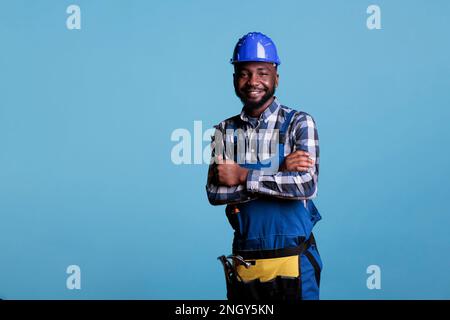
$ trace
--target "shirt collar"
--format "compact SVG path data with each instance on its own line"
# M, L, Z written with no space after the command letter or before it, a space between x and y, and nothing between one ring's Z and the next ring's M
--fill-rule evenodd
M278 110L280 106L280 104L277 99L275 96L273 101L269 106L269 107L265 109L263 113L260 115L259 120L263 120L266 124L268 121L270 116L277 113ZM246 121L244 122L249 122L248 117L246 113L244 108L243 107L240 116L241 120Z

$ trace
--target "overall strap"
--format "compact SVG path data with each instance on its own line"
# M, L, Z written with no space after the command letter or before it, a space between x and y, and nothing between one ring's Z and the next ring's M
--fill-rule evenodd
M286 136L289 125L296 112L296 110L290 110L292 111L288 112L285 118L285 120L279 129L279 134L280 140L279 138L280 144L284 144L286 140ZM228 129L236 130L236 127L234 123L232 122L227 130ZM238 136L234 135L234 142L237 143L237 137Z
M279 138L280 144L285 144L285 143L287 139L287 131L291 121L296 112L296 110L293 110L286 114L285 120L281 126L279 130Z
M285 144L288 139L287 131L291 121L296 112L297 111L293 110L286 114L285 120L281 126L279 130L279 140L278 157L278 161L280 166L283 162L285 157L284 154Z

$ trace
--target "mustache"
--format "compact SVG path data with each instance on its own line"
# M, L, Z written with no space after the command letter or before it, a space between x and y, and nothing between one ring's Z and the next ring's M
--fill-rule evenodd
M259 87L247 86L249 87L245 87L240 91L250 91L255 90L256 92L256 90L260 91L267 90L267 88L263 87Z
M243 88L245 89L241 89L240 92L244 94L245 93L253 91L263 92L267 92L269 90L266 88Z

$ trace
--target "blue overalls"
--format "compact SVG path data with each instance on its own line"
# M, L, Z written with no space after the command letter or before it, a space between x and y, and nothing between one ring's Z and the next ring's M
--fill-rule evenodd
M312 200L292 200L270 197L259 197L258 199L235 205L228 205L226 210L228 219L234 230L233 255L242 257L246 261L254 265L259 263L263 260L273 262L282 258L291 260L283 264L292 263L292 258L297 259L297 273L292 275L292 270L287 272L288 276L278 276L276 268L272 270L274 278L269 280L259 277L250 281L237 281L238 287L235 292L244 292L246 289L250 297L274 298L287 292L291 292L280 300L319 299L320 276L322 264L312 233L314 225L321 217ZM278 163L282 164L284 160L284 144L288 141L286 133L290 122L295 113L295 109L289 113L279 129ZM240 165L246 168L259 170L268 167L270 163L262 164L258 159L258 163L245 163ZM247 273L251 276L252 265L246 271L241 265L241 274ZM270 290L261 295L257 291ZM232 290L228 287L228 297ZM280 270L285 267L280 266ZM237 272L239 278L239 268Z

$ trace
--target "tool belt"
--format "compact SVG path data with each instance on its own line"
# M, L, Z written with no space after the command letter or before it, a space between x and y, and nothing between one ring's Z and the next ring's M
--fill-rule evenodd
M223 255L218 258L223 264L225 274L227 290L227 298L231 301L253 300L288 301L295 301L301 299L301 268L300 257L315 241L314 236L312 234L307 241L296 247L270 250L244 251L234 251L233 255L225 256Z

